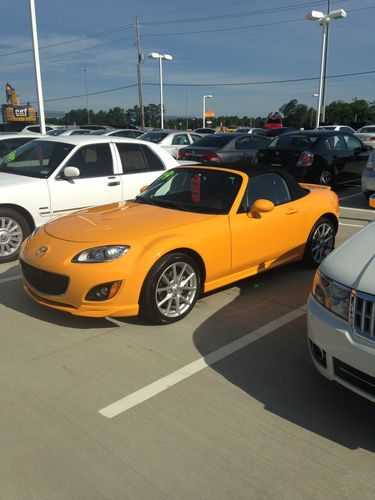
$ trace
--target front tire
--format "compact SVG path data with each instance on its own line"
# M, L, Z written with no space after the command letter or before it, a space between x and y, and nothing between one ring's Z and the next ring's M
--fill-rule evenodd
M321 217L314 225L311 231L307 241L303 258L303 261L306 266L314 268L319 266L326 256L333 250L335 243L335 238L336 230L332 221L325 217Z
M26 219L19 213L15 210L8 208L0 209L0 263L8 262L17 259L23 240L30 234L31 230L30 226Z
M166 255L157 261L151 269L148 274L143 285L140 303L140 310L143 315L155 322L160 324L173 323L185 317L192 309L198 297L201 284L201 279L199 269L197 263L189 256L183 253L175 252Z

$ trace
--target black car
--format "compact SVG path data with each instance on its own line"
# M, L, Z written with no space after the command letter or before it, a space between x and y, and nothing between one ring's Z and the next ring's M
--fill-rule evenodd
M266 129L265 128L264 133L261 134L273 140L274 139L282 134L294 131L300 130L293 127L281 127L277 128Z
M369 149L358 139L351 134L337 131L298 131L284 134L273 140L266 149L259 150L257 158L259 164L276 167L283 167L290 171L299 182L307 182L333 186L340 183L359 182L369 154Z
M195 161L206 164L213 164L217 165L223 163L227 165L232 163L238 166L244 166L253 164L256 158L256 155L259 149L266 148L271 141L266 137L250 134L216 133L218 134L207 135L198 140L193 144L185 148L180 149L178 159L183 160Z

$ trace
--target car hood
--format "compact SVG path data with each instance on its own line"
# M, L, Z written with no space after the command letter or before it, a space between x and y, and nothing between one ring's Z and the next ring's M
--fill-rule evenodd
M149 236L154 233L171 231L173 228L195 223L213 217L213 215L200 214L176 210L149 205L136 203L128 201L95 207L53 220L44 226L45 232L52 237L73 242L95 242L99 243L111 241L122 242L125 237L127 241L134 240L140 241L145 236Z
M0 172L0 189L6 189L17 185L17 187L24 186L30 186L43 180L45 181L45 179L36 178L9 173L4 172Z
M375 294L375 222L369 224L336 248L324 261L320 267L321 272L331 278L351 288L370 294Z

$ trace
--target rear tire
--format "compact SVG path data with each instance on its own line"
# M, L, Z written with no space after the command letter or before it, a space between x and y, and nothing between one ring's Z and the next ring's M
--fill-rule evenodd
M0 263L8 262L17 259L18 257L21 245L24 239L30 234L31 230L30 226L25 217L15 210L10 208L0 209Z
M318 267L327 255L333 250L335 243L335 238L336 230L333 223L327 217L322 217L314 224L307 241L303 258L303 263L308 267L313 268Z
M140 310L141 314L155 322L160 324L173 323L185 317L192 309L198 297L200 291L201 279L199 269L197 263L189 256L183 253L175 252L166 255L158 260L149 272L144 282L141 294L140 305Z

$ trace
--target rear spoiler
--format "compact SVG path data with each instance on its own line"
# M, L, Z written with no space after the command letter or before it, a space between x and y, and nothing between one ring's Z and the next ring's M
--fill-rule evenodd
M331 190L331 186L322 185L318 184L306 183L299 183L299 184L302 188L309 189L314 189L318 188L321 189L326 189Z

